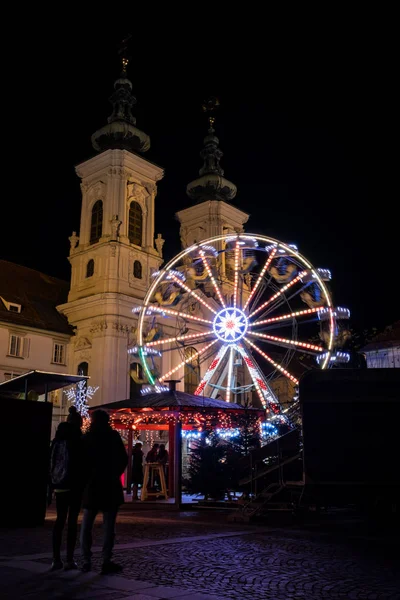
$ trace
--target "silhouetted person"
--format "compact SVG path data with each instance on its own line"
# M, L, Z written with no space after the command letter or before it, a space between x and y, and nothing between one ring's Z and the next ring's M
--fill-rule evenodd
M159 450L157 458L157 462L160 463L163 467L164 476L167 488L168 486L168 469L167 464L169 461L169 454L165 447L165 444L161 444L159 447Z
M159 447L159 451L157 457L157 462L163 464L161 465L166 465L168 462L169 458L169 454L167 450L166 449L164 444L161 444Z
M146 462L149 463L157 462L158 452L159 448L159 444L158 443L154 443L152 447L149 451L146 456Z
M138 496L138 491L139 485L143 485L143 460L144 454L142 450L142 444L139 442L135 444L132 453L132 476L133 492L132 499L136 500Z
M80 432L83 424L83 421L82 416L78 412L75 406L72 405L69 409L69 414L67 418L67 422L80 429L79 430Z
M146 456L146 462L149 463L156 463L158 459L158 455L159 445L158 443L154 443L152 447ZM152 474L150 470L147 485L147 489L152 489L151 484L153 479L153 483L154 487L159 486L159 479L157 475L152 476Z
M112 429L109 423L109 415L104 411L98 410L93 413L89 430L83 437L83 452L86 480L83 498L84 511L81 532L81 546L84 563L82 568L86 572L91 569L92 528L98 511L103 512L104 533L102 574L121 572L122 568L111 560L115 534L115 525L118 509L124 501L121 477L127 465L128 459L124 445L118 432Z
M56 434L51 446L50 476L52 489L55 493L57 517L53 530L53 557L52 570L62 569L63 565L65 570L76 569L77 565L74 559L77 531L77 522L81 504L83 487L82 482L81 457L82 442L81 431L79 427L67 422L59 423ZM61 550L62 534L68 516L67 535L67 553L65 566L61 560Z

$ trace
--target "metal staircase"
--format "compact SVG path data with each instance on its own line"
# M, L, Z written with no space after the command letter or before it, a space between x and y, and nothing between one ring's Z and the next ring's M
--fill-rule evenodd
M247 522L263 513L274 511L293 511L294 497L300 495L303 486L302 477L302 468L296 469L303 453L300 448L300 436L298 430L294 430L244 457L239 464L240 471L239 482L241 486L248 485L250 489L250 499L245 503L234 513L230 516L229 520ZM293 476L288 477L292 466L296 468L291 470L294 472L298 471L298 477L293 480ZM276 480L270 481L271 476Z

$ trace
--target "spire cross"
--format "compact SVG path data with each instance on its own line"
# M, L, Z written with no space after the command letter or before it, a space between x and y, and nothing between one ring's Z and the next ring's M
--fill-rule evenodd
M219 106L220 105L219 100L215 97L210 97L208 100L204 101L203 106L202 104L203 111L209 115L208 118L210 128L213 129L213 126L215 122L215 116L213 116L213 114Z
M132 34L130 34L120 42L118 50L118 54L121 56L122 68L122 72L125 76L129 62L130 58L128 54L128 47L131 37L132 39Z

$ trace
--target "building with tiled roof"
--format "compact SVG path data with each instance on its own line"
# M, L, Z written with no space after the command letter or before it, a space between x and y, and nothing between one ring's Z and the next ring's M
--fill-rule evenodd
M49 372L68 373L69 364L70 344L73 330L65 316L61 314L56 307L66 301L69 289L69 283L44 274L40 272L8 261L0 260L0 381L4 381L35 369ZM54 392L51 399L55 407L54 413L55 419L59 418L62 407L61 392Z
M366 358L368 368L400 368L400 320L388 327L381 333L374 337L372 341L365 346L360 351Z

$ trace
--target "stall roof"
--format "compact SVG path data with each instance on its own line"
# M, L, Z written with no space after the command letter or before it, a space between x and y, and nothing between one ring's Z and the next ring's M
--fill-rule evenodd
M246 408L240 404L228 403L226 401L190 394L176 390L150 394L133 399L129 399L91 407L91 410L100 409L113 410L117 411L127 409L133 410L146 408L156 410L200 409L216 409L242 411L248 410L264 412L262 409Z
M87 380L88 376L83 376L33 370L19 376L4 382L0 383L0 393L25 393L25 390L34 391L40 395L45 394L47 386L47 392L71 385L83 380Z

